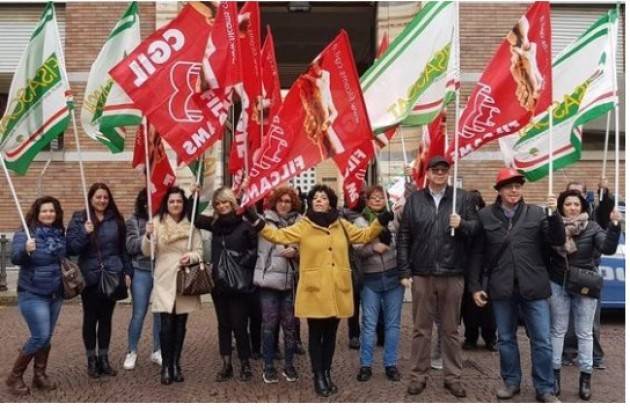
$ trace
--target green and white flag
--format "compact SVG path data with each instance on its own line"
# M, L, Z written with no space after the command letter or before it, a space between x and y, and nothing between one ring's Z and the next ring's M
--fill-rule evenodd
M373 130L378 133L404 122L410 125L428 124L440 113L448 96L447 85L449 78L449 63L454 64L455 59L451 59L451 51L455 46L456 5L452 2L434 2L425 2L420 11L396 38L384 54L361 78L361 84L368 113Z
M53 140L63 133L69 125L71 104L70 92L53 3L49 1L44 10L40 20L31 36L13 77L9 93L6 111L0 121L0 146L7 168L24 175L35 156Z
M126 133L124 127L141 124L142 115L141 111L137 109L125 92L114 82L108 73L110 69L120 62L140 44L140 26L137 3L133 1L111 32L105 44L91 67L81 111L81 123L87 135L91 138L104 144L114 153L123 152Z
M593 24L587 31L555 58L553 65L553 169L557 170L568 166L581 159L582 143L582 129L584 124L606 113L613 108L617 98L614 91L613 78L616 74L615 58L617 34L618 15L615 10L611 10ZM517 134L503 137L499 141L506 165L520 170L529 181L536 181L548 175L549 169L549 119L546 111L535 118Z

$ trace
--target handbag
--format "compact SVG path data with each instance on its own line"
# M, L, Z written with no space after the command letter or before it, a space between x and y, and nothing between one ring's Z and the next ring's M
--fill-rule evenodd
M587 269L571 266L569 266L565 276L565 287L568 292L579 295L586 296L593 298L600 298L601 290L603 286L603 278L595 270Z
M63 293L63 299L72 299L81 293L85 287L85 281L78 265L72 261L66 258L60 258L60 266L62 275Z
M223 237L222 241L223 249L220 256L217 269L217 285L228 291L239 292L246 292L251 291L253 282L253 271L245 268L239 262L242 258L241 253L233 250L228 250L225 245L225 240Z
M99 246L97 242L96 246L97 256L99 264L99 271L100 279L98 285L98 291L100 295L110 300L117 301L127 299L128 295L127 287L124 280L124 275L123 271L119 272L114 272L107 269L106 268L101 255Z
M214 287L214 283L211 277L210 272L206 267L205 262L200 262L184 266L180 266L177 273L177 294L185 296L196 296L210 293Z

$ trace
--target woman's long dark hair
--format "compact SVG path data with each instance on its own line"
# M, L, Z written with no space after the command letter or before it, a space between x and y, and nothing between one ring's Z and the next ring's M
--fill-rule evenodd
M170 186L162 199L158 213L160 221L163 221L165 215L168 214L168 200L171 194L180 194L183 200L183 216L187 217L190 222L191 206L191 202L185 194L184 190L177 186Z
M63 211L61 207L60 203L55 197L49 196L44 196L35 200L25 217L26 223L30 230L34 230L39 223L38 218L42 205L49 203L53 204L56 214L55 220L52 225L52 227L60 229L63 231L65 230L63 222Z
M145 187L138 192L135 203L135 209L134 214L138 217L147 220L149 219L148 214L149 214L148 209L148 202L147 191Z
M109 198L109 202L105 212L111 211L113 214L117 224L120 250L123 250L125 246L126 234L126 226L122 214L120 213L112 195L111 191L107 185L103 183L94 183L90 188L88 192L88 198L89 212L92 217L92 221L94 225L94 231L92 237L93 244L96 240L96 234L101 223L96 217L95 211L92 205L92 199L98 189L106 190Z

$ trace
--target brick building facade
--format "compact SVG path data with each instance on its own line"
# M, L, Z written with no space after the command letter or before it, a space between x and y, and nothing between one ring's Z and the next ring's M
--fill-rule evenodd
M460 14L462 89L461 102L463 106L473 86L500 42L528 6L523 3L467 3L461 5ZM55 6L65 12L65 47L67 70L76 102L80 104L90 67L111 29L126 7L127 3L73 2ZM14 176L13 180L24 211L40 193L54 195L62 200L66 222L73 211L84 207L74 138L71 126L64 135L62 150L40 154L25 176ZM131 153L134 130L130 130L127 149L124 153L113 155L102 145L87 139L78 124L88 186L95 181L105 182L111 187L117 204L126 217L131 213L136 192L145 185L142 176L131 168ZM586 182L588 188L595 188L600 175L603 153L604 127L601 119L594 128L589 130L582 161L572 167L557 172L554 179L556 192L561 191L568 181L578 180ZM478 188L488 201L495 197L492 187L497 169L504 164L496 142L465 158L459 165L464 189ZM419 8L420 3L379 3L377 14L378 40L386 30L392 40ZM140 2L141 31L144 38L175 14L178 6L168 3ZM11 232L20 225L8 186L3 182L0 186L0 232ZM381 153L382 167L382 178L386 181L399 174L402 166L401 144L398 139ZM332 163L328 161L316 169L316 179L339 187L341 179ZM547 179L526 185L525 194L527 200L538 203L543 202L547 192ZM404 131L406 147L410 159L419 139L417 130L408 129ZM625 148L622 152L620 187L624 198L625 176ZM613 181L613 155L611 150L609 157L608 177L612 187ZM8 88L0 76L0 93L6 93ZM48 159L52 160L41 180L40 175ZM553 5L553 13L563 13L562 6ZM622 102L620 113L623 117L625 106Z

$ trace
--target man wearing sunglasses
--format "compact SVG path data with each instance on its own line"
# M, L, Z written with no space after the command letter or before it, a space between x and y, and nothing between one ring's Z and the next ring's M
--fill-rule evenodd
M427 187L412 194L405 203L398 235L397 260L404 287L412 287L414 328L411 352L411 376L407 391L411 395L418 395L425 389L431 365L431 337L434 319L438 320L442 328L442 351L445 388L456 397L466 397L466 392L461 383L462 365L461 345L458 330L461 301L464 289L464 277L468 261L467 243L474 236L479 227L477 211L468 194L461 189L457 189L455 214L452 210L454 188L448 185L450 164L443 156L434 156L427 164Z

